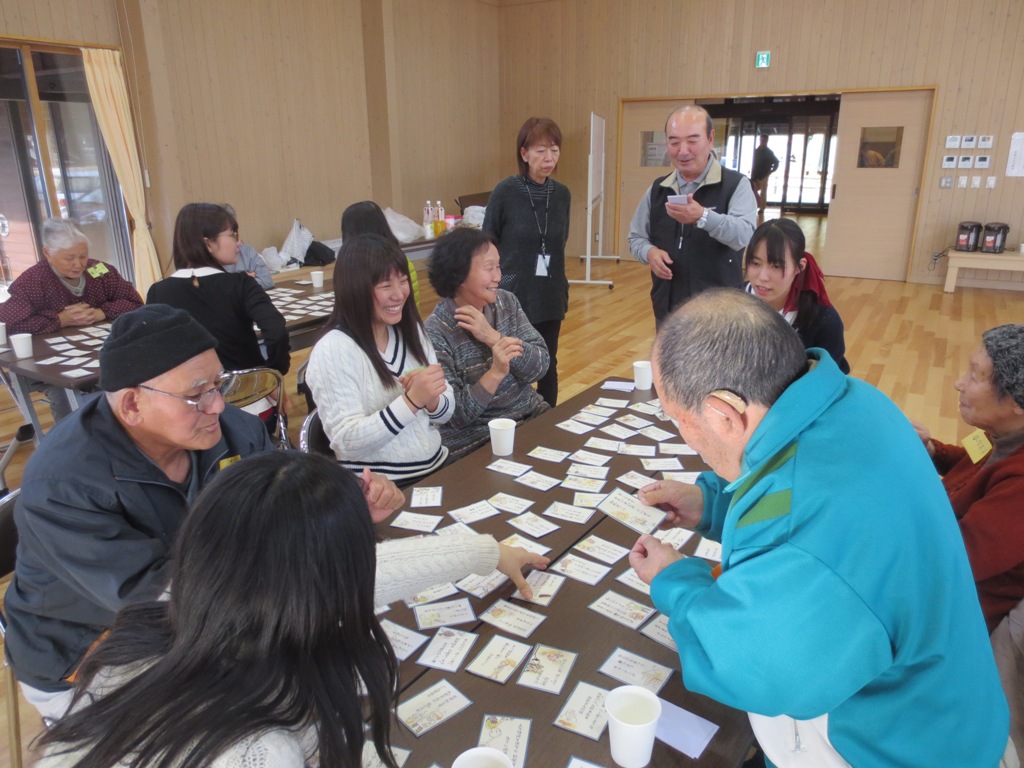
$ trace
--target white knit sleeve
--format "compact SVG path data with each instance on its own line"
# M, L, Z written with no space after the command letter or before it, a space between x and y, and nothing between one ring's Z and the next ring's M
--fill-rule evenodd
M391 540L379 543L376 549L377 560L375 598L375 605L382 606L399 599L408 598L434 585L460 580L470 574L487 575L497 568L499 557L498 543L489 535L464 534L466 535L432 536Z
M237 742L214 759L211 764L212 768L304 768L306 761L301 747L295 735L288 731L278 729L261 733Z
M437 408L433 411L427 413L432 424L443 424L449 422L455 411L455 399L453 387L446 379L444 392L440 396ZM438 360L432 342L423 329L420 330L421 339L428 365L437 364Z

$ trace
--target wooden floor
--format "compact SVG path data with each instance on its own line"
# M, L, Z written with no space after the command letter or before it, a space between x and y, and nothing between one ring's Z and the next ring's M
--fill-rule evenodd
M846 326L847 355L853 375L879 387L909 416L928 424L937 439L957 441L971 431L959 419L953 382L959 377L970 351L979 344L981 332L996 325L1024 321L1024 293L962 287L952 294L943 294L941 285L928 286L862 279L829 278L828 291ZM650 280L648 267L632 261L594 261L592 279L614 280L614 290L603 286L572 285L568 315L562 330L559 356L560 396L563 400L610 376L632 378L632 361L648 358L655 328L648 295ZM5 391L0 396L0 442L6 445L21 419ZM797 218L808 237L808 250L819 250L826 222L816 217ZM32 708L21 700L22 738L26 746L39 730L39 720ZM304 400L293 395L289 431L295 444L305 412ZM5 475L10 488L18 487L29 448L22 448ZM421 267L421 299L426 316L437 300ZM0 713L0 765L7 765L6 707ZM309 356L307 350L292 355L292 371L286 379L291 392L295 392L297 368ZM584 267L574 258L569 263L570 278L582 279Z

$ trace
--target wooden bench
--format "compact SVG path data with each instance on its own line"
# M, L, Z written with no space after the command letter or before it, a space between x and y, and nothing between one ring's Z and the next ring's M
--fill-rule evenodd
M960 268L1001 270L1008 271L1024 271L1024 255L1013 251L996 254L980 252L962 252L950 251L948 255L948 265L944 287L944 292L953 292Z

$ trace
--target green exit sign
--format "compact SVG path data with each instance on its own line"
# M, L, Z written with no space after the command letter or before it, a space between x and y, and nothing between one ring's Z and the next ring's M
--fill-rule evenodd
M770 61L771 55L770 51L760 51L756 53L755 64L755 68L768 68L770 65Z

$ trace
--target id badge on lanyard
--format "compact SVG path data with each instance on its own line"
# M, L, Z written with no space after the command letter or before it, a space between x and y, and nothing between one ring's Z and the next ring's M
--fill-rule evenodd
M545 277L549 276L550 258L550 254L542 253L537 254L536 270L535 274L539 277Z

